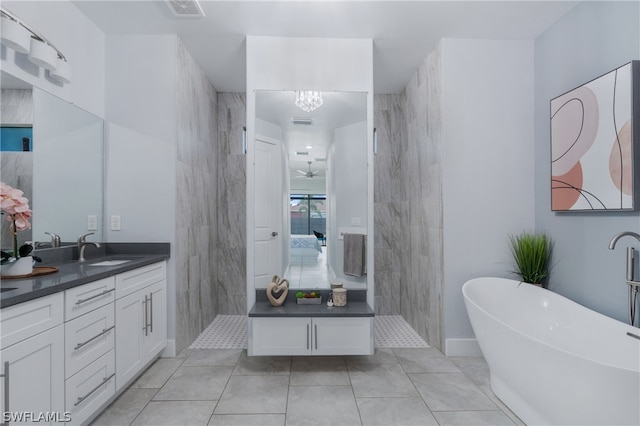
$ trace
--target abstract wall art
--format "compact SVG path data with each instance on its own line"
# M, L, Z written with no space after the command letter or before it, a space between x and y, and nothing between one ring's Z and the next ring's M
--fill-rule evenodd
M637 210L640 206L639 200L640 190L640 102L640 61L633 61L551 100L551 210L556 211L606 211Z

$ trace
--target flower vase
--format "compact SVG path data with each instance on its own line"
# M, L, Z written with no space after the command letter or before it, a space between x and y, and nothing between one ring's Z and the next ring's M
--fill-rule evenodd
M1 266L1 275L6 277L17 276L30 275L33 271L33 260L31 256L27 256L16 259L15 261Z

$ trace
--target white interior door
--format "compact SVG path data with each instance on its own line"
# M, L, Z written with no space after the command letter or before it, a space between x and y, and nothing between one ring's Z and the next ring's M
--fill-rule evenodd
M255 255L254 284L255 288L267 288L272 276L276 274L282 276L282 218L282 175L280 142L269 138L256 137L255 145L254 225L255 245L254 257Z

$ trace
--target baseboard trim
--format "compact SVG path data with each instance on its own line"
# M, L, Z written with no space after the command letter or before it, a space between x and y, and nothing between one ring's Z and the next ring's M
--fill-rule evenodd
M479 345L476 339L445 339L445 354L448 356L481 356L483 355Z
M166 346L159 356L163 358L169 358L177 356L176 351L176 344L175 340L171 339L173 340L167 340L166 345Z

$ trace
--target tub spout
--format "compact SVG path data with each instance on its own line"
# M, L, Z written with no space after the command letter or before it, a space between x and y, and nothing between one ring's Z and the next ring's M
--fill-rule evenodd
M640 241L640 234L638 234L634 232L629 231L625 231L615 235L611 240L608 247L611 251L612 250L614 249L616 244L619 239L625 236L631 236L635 238L639 241Z
M633 326L635 325L636 313L636 304L640 283L640 282L634 280L635 250L633 247L627 247L626 272L626 281L629 286L629 324ZM626 231L617 234L612 238L609 244L609 249L613 250L618 240L625 236L631 236L640 241L640 235L634 232Z

